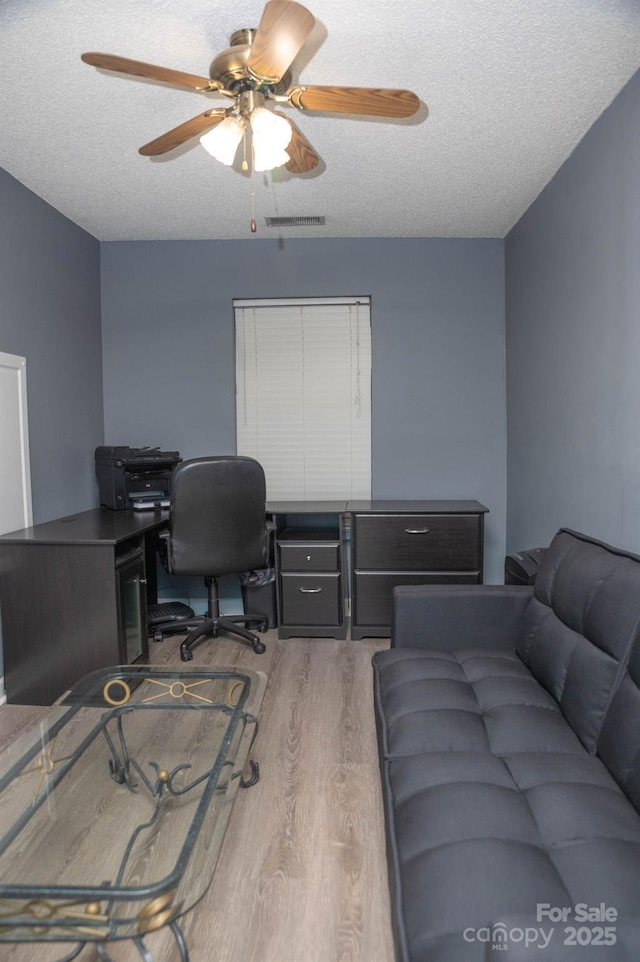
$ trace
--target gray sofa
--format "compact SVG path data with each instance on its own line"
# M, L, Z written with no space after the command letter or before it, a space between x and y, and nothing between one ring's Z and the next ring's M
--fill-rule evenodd
M395 588L392 648L374 655L374 697L384 801L393 930L398 962L471 962L503 957L508 960L624 962L640 958L640 558L563 528L548 549L534 588L510 586L416 586Z

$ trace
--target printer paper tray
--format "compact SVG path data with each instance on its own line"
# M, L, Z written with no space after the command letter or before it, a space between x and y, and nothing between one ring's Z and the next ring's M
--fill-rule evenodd
M153 500L136 499L131 501L131 508L136 511L143 510L152 510L158 508L169 508L171 503L169 498L162 498Z

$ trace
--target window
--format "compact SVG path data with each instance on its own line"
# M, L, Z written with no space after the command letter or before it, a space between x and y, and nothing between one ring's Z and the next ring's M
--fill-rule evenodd
M265 469L269 500L324 500L371 497L371 343L369 298L355 298L269 301L235 301L236 339L236 397L237 453L257 458Z

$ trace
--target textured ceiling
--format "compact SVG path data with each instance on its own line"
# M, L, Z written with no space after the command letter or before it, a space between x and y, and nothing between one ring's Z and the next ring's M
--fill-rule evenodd
M324 215L326 226L284 229L285 236L503 237L640 65L640 0L367 0L307 0L317 25L294 65L294 80L311 84L405 87L416 92L425 106L413 119L393 122L291 112L292 118L322 159L317 170L300 178L281 171L256 176L255 199L259 238L279 234L264 225L264 216ZM206 76L212 56L227 46L232 31L259 23L263 0L26 0L0 0L0 165L37 194L100 240L240 238L250 237L251 179L219 164L194 140L159 159L139 156L136 148L210 106L227 105L227 100L96 70L79 61L82 51L103 51Z

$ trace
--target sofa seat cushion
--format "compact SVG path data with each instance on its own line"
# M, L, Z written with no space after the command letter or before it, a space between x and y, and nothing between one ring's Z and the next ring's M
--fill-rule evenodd
M387 760L383 766L389 863L397 946L404 946L404 958L429 962L485 958L492 945L475 941L469 931L497 925L541 927L536 915L538 904L574 908L580 901L592 907L604 902L617 910L622 932L635 928L640 900L640 817L599 759L582 751L578 753L517 753L499 758L484 752L437 752ZM545 954L533 947L523 958L572 958L563 944L564 930L556 925L555 942ZM616 952L609 949L603 959L626 959L621 943ZM510 945L509 959L518 958L521 947Z
M468 649L455 652L442 652L423 649L398 648L376 653L373 659L380 750L384 758L440 751L484 752L496 754L539 751L580 752L582 748L580 741L568 725L554 699L537 681L515 653Z

